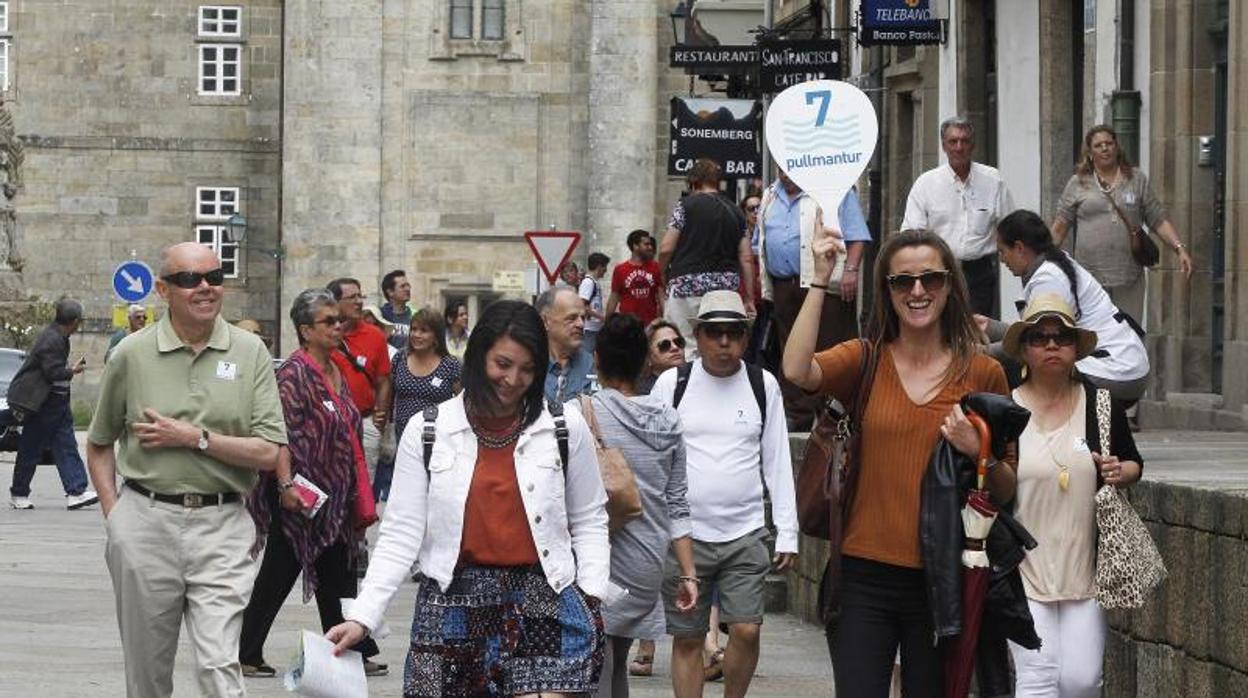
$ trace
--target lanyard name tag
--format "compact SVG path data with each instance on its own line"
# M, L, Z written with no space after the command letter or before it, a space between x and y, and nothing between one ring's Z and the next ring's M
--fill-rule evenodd
M237 369L237 364L233 362L219 361L216 368L216 377L220 379L232 381L236 379Z

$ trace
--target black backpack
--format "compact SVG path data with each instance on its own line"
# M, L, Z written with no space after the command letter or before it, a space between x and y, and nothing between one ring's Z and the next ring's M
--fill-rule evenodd
M555 401L547 400L547 409L555 420L555 431L562 467L565 474L569 458L569 434L562 404ZM436 438L436 421L439 412L437 404L423 410L424 425L421 438L422 442L423 463L427 476L429 473L429 465Z

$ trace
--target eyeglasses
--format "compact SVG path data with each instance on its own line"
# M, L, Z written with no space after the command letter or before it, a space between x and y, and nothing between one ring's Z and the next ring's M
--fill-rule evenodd
M679 349L684 349L686 345L686 342L683 337L678 336L670 339L663 339L656 344L656 347L660 353L665 353L671 350L673 346Z
M224 281L224 272L221 267L207 272L182 271L162 276L162 280L179 288L189 290L197 288L205 281L211 286L217 287L222 285Z
M346 320L340 316L329 316L313 321L313 324L323 324L327 326L334 326L342 324Z
M908 292L912 290L916 281L920 282L924 290L932 292L937 292L943 289L951 272L947 270L932 270L916 274L900 273L887 276L887 281L891 290L900 293Z
M1069 347L1075 344L1077 340L1077 336L1074 330L1066 329L1058 332L1041 332L1037 331L1029 332L1024 335L1023 340L1032 348L1038 349L1047 347L1051 340L1059 347Z
M755 204L756 205L750 205L745 207L746 213L756 213L759 209L761 205Z
M734 340L743 338L747 332L745 324L731 323L714 323L709 322L700 324L700 329L705 332L710 339L717 340L725 336Z

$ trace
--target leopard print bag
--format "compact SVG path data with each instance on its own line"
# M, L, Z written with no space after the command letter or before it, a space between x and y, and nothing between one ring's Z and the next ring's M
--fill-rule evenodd
M1167 570L1157 547L1143 522L1120 489L1110 485L1103 485L1095 494L1095 515L1098 528L1096 574L1096 598L1105 609L1127 608L1132 609L1142 607L1148 595L1167 577ZM1110 453L1110 393L1099 388L1096 392L1096 412L1102 453Z

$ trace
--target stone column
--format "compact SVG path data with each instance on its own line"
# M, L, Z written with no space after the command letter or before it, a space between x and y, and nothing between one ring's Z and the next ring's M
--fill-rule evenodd
M1248 372L1243 371L1248 362L1248 64L1248 9L1243 3L1231 1L1229 5L1228 30L1227 161L1225 215L1225 288L1224 351L1222 364L1224 409L1239 411L1248 425Z
M286 251L282 277L282 318L294 296L305 288L323 286L334 277L349 276L359 278L366 293L379 295L382 69L382 4L373 0L287 0L285 7L283 142L282 161L282 241ZM294 332L287 326L282 334L282 355L295 348Z
M655 58L658 48L656 3L652 0L592 0L587 185L587 231L581 252L604 251L616 262L628 257L625 236L635 228L648 229L652 223L655 200L654 180L656 149L658 67ZM663 231L651 231L659 238Z

